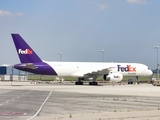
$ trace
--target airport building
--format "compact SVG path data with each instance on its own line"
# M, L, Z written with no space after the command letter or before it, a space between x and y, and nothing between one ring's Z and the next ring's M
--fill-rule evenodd
M27 79L28 73L23 71L18 70L14 68L11 66L0 66L0 80L3 81L27 81Z

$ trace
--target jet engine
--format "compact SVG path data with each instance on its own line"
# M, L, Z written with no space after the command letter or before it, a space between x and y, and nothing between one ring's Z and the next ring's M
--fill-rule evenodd
M105 80L111 82L119 82L123 79L123 75L121 73L117 72L118 73L113 73L104 75L103 78Z

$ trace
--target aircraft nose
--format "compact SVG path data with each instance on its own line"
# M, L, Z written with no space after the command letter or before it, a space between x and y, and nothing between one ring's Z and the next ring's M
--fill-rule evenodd
M153 74L152 70L149 70L149 75L152 75Z

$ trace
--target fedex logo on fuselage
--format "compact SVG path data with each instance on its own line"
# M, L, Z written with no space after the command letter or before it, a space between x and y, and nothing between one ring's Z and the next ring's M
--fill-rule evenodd
M121 65L117 65L119 73L120 72L136 72L136 67L132 67L131 65L127 65L126 67L122 67Z
M22 50L23 49L18 49L18 54L32 54L32 50L28 49Z
M122 78L118 75L114 75L114 78Z

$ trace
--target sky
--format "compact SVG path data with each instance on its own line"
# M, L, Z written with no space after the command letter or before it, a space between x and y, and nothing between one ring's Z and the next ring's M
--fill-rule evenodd
M99 62L103 61L103 53L105 62L133 62L147 64L151 69L155 69L157 65L157 50L152 47L160 45L160 6L160 0L22 0L0 0L0 65L5 64L16 64L20 62L11 37L11 33L16 33L20 34L38 55L41 59L51 61L59 61L61 56L57 53L62 53L61 57L62 61L92 62ZM104 53L99 51L104 50Z

